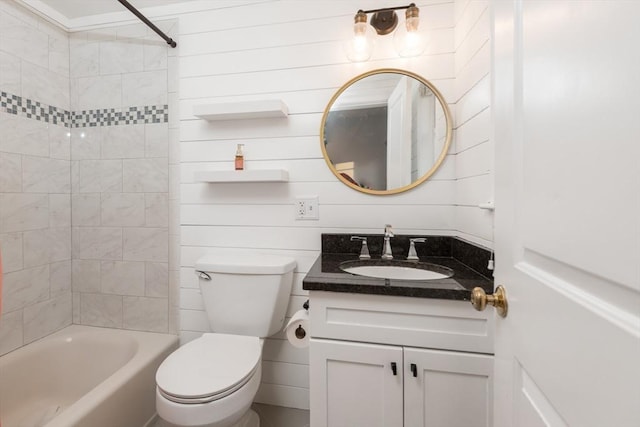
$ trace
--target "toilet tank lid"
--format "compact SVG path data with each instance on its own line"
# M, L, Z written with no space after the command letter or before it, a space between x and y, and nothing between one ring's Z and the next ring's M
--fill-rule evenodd
M255 254L217 255L206 255L198 259L195 265L195 269L199 271L218 273L247 274L283 274L293 270L296 266L296 262L294 258L279 255L263 254L253 253Z

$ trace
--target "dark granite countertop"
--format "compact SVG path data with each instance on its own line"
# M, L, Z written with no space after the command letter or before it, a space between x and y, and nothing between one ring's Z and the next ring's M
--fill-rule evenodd
M344 250L344 245L325 244L325 235L323 235L323 249L330 248L331 252L323 251L305 277L303 281L303 289L336 292L357 293L443 299L468 301L470 297L470 290L477 286L481 287L488 293L493 293L493 281L482 275L445 251L440 251L444 256L423 255L419 254L421 263L430 263L453 269L454 275L448 278L420 281L398 280L367 277L347 273L341 270L339 266L344 261L358 261L358 252L353 253L340 253L335 251ZM446 247L448 237L437 237L434 241L440 246ZM406 255L394 253L394 260L404 260ZM372 254L372 261L381 260ZM476 257L485 255L476 253ZM359 242L355 242L358 249Z

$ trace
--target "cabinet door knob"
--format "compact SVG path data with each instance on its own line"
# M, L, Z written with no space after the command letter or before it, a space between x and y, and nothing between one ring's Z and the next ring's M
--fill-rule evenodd
M413 377L417 377L417 365L413 363L410 365L410 369L412 373Z
M397 375L397 366L396 362L391 362L391 369L393 373L394 376Z

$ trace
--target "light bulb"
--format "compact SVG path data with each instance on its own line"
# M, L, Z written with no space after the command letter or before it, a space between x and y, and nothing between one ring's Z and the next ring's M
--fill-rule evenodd
M427 44L426 36L420 31L419 26L418 7L410 7L406 13L405 27L400 26L394 34L394 46L398 54L403 57L417 56L423 53Z
M374 38L373 29L366 23L366 16L363 12L359 11L355 18L354 29L354 33L352 38L346 41L345 48L348 59L353 62L359 62L368 60L371 56L373 50Z

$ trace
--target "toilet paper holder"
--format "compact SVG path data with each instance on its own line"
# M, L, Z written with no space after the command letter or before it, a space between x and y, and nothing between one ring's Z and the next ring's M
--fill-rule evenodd
M305 338L306 334L306 332L304 328L300 325L299 324L294 333L295 333L296 338L301 339ZM308 311L309 309L310 304L309 303L309 299L307 299L303 305L302 304L303 308L304 309Z

